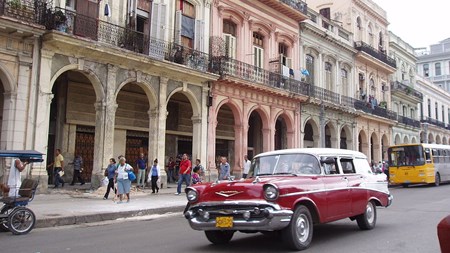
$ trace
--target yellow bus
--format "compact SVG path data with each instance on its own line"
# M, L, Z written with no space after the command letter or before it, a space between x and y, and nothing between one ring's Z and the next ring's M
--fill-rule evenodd
M405 188L410 184L432 184L439 186L442 181L450 181L450 145L430 144L404 144L402 145L396 145L388 148L389 170L389 180L391 184L402 184Z

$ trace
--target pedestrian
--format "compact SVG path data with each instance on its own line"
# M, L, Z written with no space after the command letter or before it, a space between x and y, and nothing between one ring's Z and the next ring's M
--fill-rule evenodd
M197 158L195 162L195 165L193 171L194 171L196 167L198 169L198 173L200 178L202 181L205 180L205 173L204 168L201 164L201 160Z
M195 168L194 166L192 177L192 184L197 184L202 182L202 180L199 174L200 169L197 165Z
M53 166L54 182L54 188L58 188L60 182L62 186L63 188L65 183L64 181L61 177L60 174L61 170L63 173L64 169L64 158L61 153L61 151L60 149L56 149L55 155L54 162L48 165L47 167L49 168Z
M15 159L11 164L11 166L7 184L9 188L9 191L8 196L11 197L19 197L19 190L21 186L22 181L21 180L21 173L25 168L25 166L30 162L26 161L22 161L18 159Z
M246 155L244 155L243 173L243 177L244 179L247 178L250 168L251 164L251 162L252 161L248 160L248 156Z
M121 204L123 200L123 195L126 194L127 198L127 203L131 202L130 201L130 194L131 182L128 177L128 171L132 171L134 169L130 165L126 163L126 159L122 156L119 161L119 163L116 170L115 171L117 186L117 192L119 195L119 200L118 204Z
M138 170L137 181L137 188L142 187L142 190L145 186L146 172L147 170L148 162L147 158L145 158L143 153L140 153L140 155L137 161L136 162Z
M180 162L179 176L178 180L177 193L176 191L175 195L180 195L181 193L181 187L183 182L185 182L187 188L190 184L191 162L188 158L187 154L183 154L182 159Z
M167 183L170 183L175 182L175 168L176 164L173 158L174 157L169 157L168 165L167 166L168 172Z
M221 157L221 162L219 168L219 180L226 180L230 178L230 166L228 162L226 157Z
M106 192L103 198L104 200L108 199L110 191L110 189L113 189L115 195L116 193L117 195L117 190L114 185L115 185L115 178L116 162L114 158L110 158L109 163L110 163L105 171L105 176L109 177L108 178L108 183Z
M74 160L73 159L73 164L74 170L73 177L72 181L70 185L74 186L76 178L80 183L80 185L84 185L85 183L81 175L83 163L83 161L82 157L78 154L76 154Z
M158 180L160 180L160 169L158 165L158 159L155 159L153 164L150 170L149 174L149 178L148 178L151 183L152 193L155 193L155 189L157 194L159 191Z

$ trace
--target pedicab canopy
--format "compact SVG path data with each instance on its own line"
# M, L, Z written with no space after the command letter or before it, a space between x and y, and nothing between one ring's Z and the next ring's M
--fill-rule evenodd
M29 162L43 162L43 156L44 154L34 150L0 150L0 158L17 158L26 160Z

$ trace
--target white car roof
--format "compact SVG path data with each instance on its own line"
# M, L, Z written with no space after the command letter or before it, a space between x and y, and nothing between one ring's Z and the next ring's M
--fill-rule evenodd
M310 154L316 156L337 156L335 155L344 156L349 156L367 159L367 156L360 152L356 151L343 149L321 148L297 148L293 149L286 149L266 152L256 155L255 158L265 156L267 156L285 154Z

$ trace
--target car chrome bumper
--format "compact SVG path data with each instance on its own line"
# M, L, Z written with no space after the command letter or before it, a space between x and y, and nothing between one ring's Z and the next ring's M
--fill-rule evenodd
M245 213L252 213L255 209L250 208L246 209L241 208L232 210L231 209L225 210L214 210L190 209L185 213L185 217L187 218L192 229L197 230L236 230L259 231L270 231L279 230L288 226L291 220L293 213L291 210L276 210L270 207L259 209L259 215L256 217L248 216L245 218ZM216 219L214 218L219 216L233 216L233 222L232 226L225 228L216 227Z
M393 195L389 194L388 198L388 202L386 207L389 207L392 203L393 199Z

